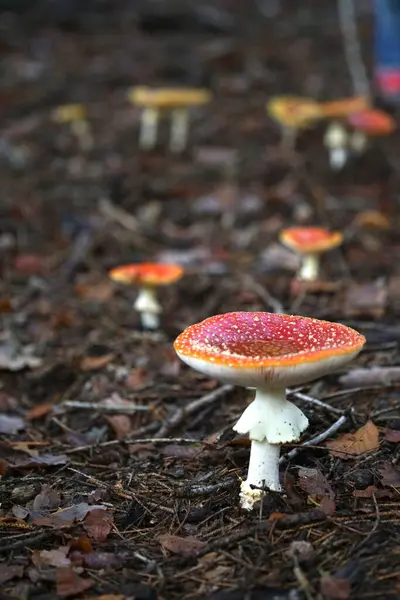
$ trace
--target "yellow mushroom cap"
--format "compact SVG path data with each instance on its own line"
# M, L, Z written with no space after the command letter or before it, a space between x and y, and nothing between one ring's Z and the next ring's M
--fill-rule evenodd
M200 88L151 88L144 86L136 86L131 89L128 94L130 101L134 104L145 107L164 109L182 108L187 107L207 104L211 101L212 95L209 90Z
M268 114L283 125L286 126L296 128L306 127L311 122L323 117L323 113L319 104L315 100L293 96L279 96L271 99L266 106Z
M67 123L79 120L84 120L87 116L87 111L86 107L82 104L76 103L70 104L62 105L58 107L52 111L51 116L54 121L58 123Z

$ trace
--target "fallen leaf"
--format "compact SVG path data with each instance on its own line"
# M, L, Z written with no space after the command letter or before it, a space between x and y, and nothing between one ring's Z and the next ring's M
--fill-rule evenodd
M68 526L72 525L73 523L82 521L91 510L105 510L105 507L98 505L91 506L83 502L72 506L64 508L47 515L32 515L32 523L39 526L44 526L56 528Z
M192 556L205 547L206 543L199 540L193 537L189 536L185 538L173 535L165 534L158 537L159 541L164 548L175 554L182 556Z
M335 440L329 441L326 444L333 456L346 460L353 459L364 454L378 449L379 445L379 433L377 428L372 421L368 421L365 425L353 433L347 433L343 434Z
M107 415L103 418L109 423L113 430L118 440L119 439L124 438L131 432L132 428L132 422L130 417L126 415Z
M94 582L90 579L86 578L87 579L82 578L70 567L57 568L57 596L64 597L73 596L83 592L93 586Z
M322 472L315 468L299 467L299 486L310 495L327 496L334 498L335 494Z
M385 230L390 228L390 222L388 218L382 212L375 210L366 210L359 213L356 217L354 221L354 225L359 228L363 229L364 228L368 229Z
M79 366L82 371L86 371L95 370L101 369L109 364L114 358L114 354L104 354L106 355L94 356L86 356L81 359Z
M388 428L386 428L384 434L384 439L387 441L395 443L399 443L400 441L400 430L395 430Z
M46 267L45 260L43 257L36 254L27 254L21 254L15 257L13 265L14 269L23 275L30 276L35 275L39 275L46 271Z
M369 283L357 284L353 283L349 285L346 291L344 301L344 312L346 316L353 317L373 318L378 319L384 315L386 307L388 294L387 288L379 282L377 283Z
M9 565L2 563L4 564L0 564L0 585L12 579L17 578L21 578L23 575L24 567L21 565Z
M389 462L385 462L383 466L377 470L382 477L381 480L381 484L385 486L400 487L400 470L396 468Z
M320 583L320 593L325 597L331 598L334 600L348 600L350 597L351 589L351 585L349 581L345 579L340 579L328 574L326 574L321 576Z
M87 536L81 536L78 538L72 539L70 543L70 549L73 550L77 550L81 552L86 553L88 554L93 552L93 548L91 543Z
M69 546L61 546L57 549L49 550L35 550L32 555L32 561L34 565L38 567L45 566L62 567L66 567L70 566L71 562L67 555L69 550Z
M110 514L103 510L99 509L94 509L89 512L84 519L83 526L89 537L93 539L98 542L101 542L106 540L113 526L113 518Z
M19 431L25 428L25 423L23 419L17 416L9 416L4 414L0 414L0 434L13 435Z
M28 420L32 420L41 418L45 416L50 413L53 409L53 404L48 402L47 403L43 403L35 406L28 411L24 417Z
M353 495L354 497L365 498L371 498L378 490L377 486L371 485L364 489L356 490L353 491Z
M105 279L105 280L98 282L90 284L77 284L74 289L75 293L82 299L87 301L98 302L105 302L109 301L112 297L115 291L115 287L111 280Z
M34 499L32 504L32 508L34 511L38 511L58 508L60 504L60 496L58 492L47 485L44 485L40 493L36 495Z
M334 515L336 511L336 504L332 497L326 496L324 496L321 501L319 505L319 507L323 512L325 515L330 516Z

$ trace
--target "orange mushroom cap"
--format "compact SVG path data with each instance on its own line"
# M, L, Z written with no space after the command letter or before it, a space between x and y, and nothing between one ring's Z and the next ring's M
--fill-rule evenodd
M279 381L287 386L294 381L306 381L331 371L335 367L342 366L360 351L366 341L363 335L344 325L301 316L261 312L232 312L211 317L184 330L175 341L174 348L182 360L194 368L209 375L229 381L242 383L251 380L254 385Z
M299 128L307 126L310 122L321 118L323 114L319 104L315 100L293 96L279 96L271 99L266 106L268 113L275 119L285 126Z
M137 105L148 107L163 109L167 109L180 108L206 104L211 101L212 95L210 91L206 89L200 88L151 88L144 86L136 86L129 91L128 96L131 102Z
M135 263L114 268L109 273L110 278L114 281L125 284L134 284L146 286L156 286L167 285L176 281L182 277L184 271L181 265L160 263Z
M353 113L347 117L348 123L357 130L371 136L383 136L392 133L396 128L396 121L389 115L383 111L375 109L370 109Z
M340 232L331 232L323 228L315 227L295 227L282 230L279 237L281 242L288 247L297 252L303 254L325 252L338 246L342 243L343 237Z

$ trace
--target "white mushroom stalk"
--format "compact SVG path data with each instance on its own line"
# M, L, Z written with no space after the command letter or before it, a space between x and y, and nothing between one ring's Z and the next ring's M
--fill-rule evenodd
M251 510L264 494L263 489L267 488L274 491L281 491L279 479L279 457L281 444L299 439L302 433L308 426L308 420L299 408L287 400L284 389L278 389L258 388L254 400L246 409L239 420L233 428L236 432L249 435L251 442L250 462L246 481L242 481L240 498L241 506L247 510Z
M146 107L143 111L140 124L139 145L143 150L151 150L155 147L157 139L157 133L159 118L159 112L156 108L150 107Z
M162 311L161 305L159 304L154 287L146 287L141 288L134 304L134 309L140 313L141 322L144 329L157 329L159 326L159 316Z
M176 109L172 111L171 118L171 126L170 139L169 146L171 151L175 153L179 153L183 151L187 145L189 121L189 114L187 108L182 108L180 109Z
M301 265L298 276L300 280L307 281L317 281L319 274L319 255L316 253L310 253L302 256Z
M329 155L330 165L333 170L341 170L345 165L348 158L348 135L346 129L339 123L334 122L327 129L324 139L324 143L329 151Z

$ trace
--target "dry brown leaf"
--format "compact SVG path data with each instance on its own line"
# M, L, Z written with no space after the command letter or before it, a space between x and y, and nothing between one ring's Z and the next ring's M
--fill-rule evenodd
M205 547L206 543L199 540L195 538L190 536L185 538L172 535L166 534L158 537L159 541L164 548L175 554L183 556L191 556L196 554L197 552Z
M286 513L274 512L270 514L268 518L269 521L278 520L288 516Z
M67 555L69 551L69 546L60 546L59 548L51 550L35 550L32 555L32 561L34 565L38 567L45 566L62 567L66 567L70 566L71 562Z
M117 438L120 439L125 437L131 432L132 428L132 422L130 417L126 415L108 415L104 417L110 425L114 431Z
M115 291L115 287L111 280L105 280L90 284L77 284L74 289L75 293L83 300L98 302L105 302L109 301L112 297Z
M301 488L309 494L320 496L327 496L334 498L335 495L329 483L321 471L315 468L300 467L299 470L299 484Z
M353 459L364 454L378 449L379 445L379 431L372 421L368 421L365 425L353 433L347 433L343 434L335 440L329 441L326 444L333 456L346 460Z
M47 402L35 406L28 411L24 417L28 420L32 420L44 417L45 416L51 412L53 408L53 404L48 402Z
M107 354L99 356L86 356L81 359L79 367L83 371L87 371L100 369L106 366L114 359L114 355L110 353L111 354Z
M388 294L386 287L382 286L380 283L369 283L357 284L353 283L347 288L344 301L344 312L347 317L374 318L379 319L384 315L386 307Z
M321 501L319 505L319 507L323 512L325 515L330 516L334 515L336 511L336 504L332 497L326 496L324 496Z
M110 514L103 510L99 509L95 509L90 511L86 516L83 523L84 528L88 534L88 536L98 542L101 542L106 540L113 526L113 518Z
M384 434L384 439L387 441L395 443L399 443L400 441L400 430L395 430L388 428L386 428Z
M378 470L381 476L382 476L381 483L384 486L400 487L400 469L395 468L391 463L387 462Z
M15 578L19 578L23 576L24 567L21 565L14 565L0 564L0 585L10 580Z
M57 596L63 597L74 596L90 588L95 583L91 580L82 578L70 567L62 567L57 569Z
M350 597L351 589L351 585L349 581L345 579L337 578L328 574L326 574L321 576L320 583L320 593L325 597L330 598L334 600L348 600Z

